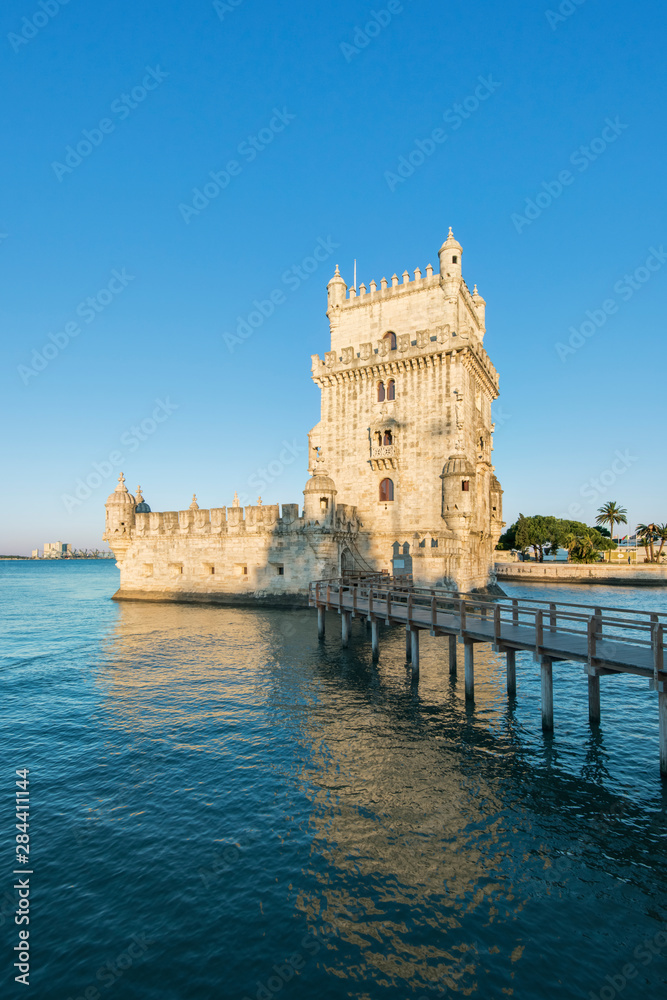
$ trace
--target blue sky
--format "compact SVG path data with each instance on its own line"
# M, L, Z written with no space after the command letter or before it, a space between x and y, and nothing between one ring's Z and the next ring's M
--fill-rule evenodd
M521 513L572 513L590 522L599 504L612 498L628 508L632 521L667 520L665 470L660 435L665 418L663 360L667 274L664 168L665 25L662 9L646 2L520 2L376 3L355 0L292 6L257 0L147 3L26 0L3 5L0 35L4 149L0 195L0 251L4 491L0 551L25 554L48 539L100 547L106 497L116 481L108 456L120 454L130 488L140 482L153 509L183 509L195 490L202 507L230 504L235 489L250 502L300 502L306 474L305 434L319 418L318 392L309 379L310 355L327 350L326 284L337 262L349 283L356 256L359 282L432 263L450 224L463 246L464 277L487 299L487 347L501 378L494 461L503 486L507 523ZM246 340L233 344L237 325L272 294L280 301ZM97 468L101 483L77 504L66 501ZM395 178L420 141L427 154L409 177ZM325 260L309 275L300 266L318 245ZM429 146L428 137L440 127L447 139ZM254 488L271 462L271 483Z

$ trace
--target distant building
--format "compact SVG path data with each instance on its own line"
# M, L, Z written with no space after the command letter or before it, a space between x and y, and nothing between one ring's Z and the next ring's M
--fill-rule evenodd
M32 558L35 559L39 558L39 549L33 549L32 552Z
M71 547L70 543L63 543L59 541L58 542L48 543L44 543L43 558L63 558L71 554ZM39 550L34 550L33 555L37 552Z

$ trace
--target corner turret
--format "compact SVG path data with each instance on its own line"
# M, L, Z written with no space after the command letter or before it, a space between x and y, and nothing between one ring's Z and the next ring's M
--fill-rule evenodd
M116 488L106 501L106 519L105 532L103 538L107 541L119 560L130 542L131 532L135 525L135 510L137 502L134 496L128 492L123 474L121 471Z
M461 260L462 254L462 248L459 242L455 238L451 227L449 227L449 233L447 238L439 250L440 270L441 279L446 280L450 280L458 287L462 274Z
M327 475L321 456L317 460L314 474L308 481L304 490L304 518L306 522L317 522L321 525L332 525L334 520L335 497L337 492L334 481Z

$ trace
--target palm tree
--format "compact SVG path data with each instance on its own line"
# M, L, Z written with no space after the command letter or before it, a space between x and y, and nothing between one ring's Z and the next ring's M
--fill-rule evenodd
M614 526L623 523L627 524L627 510L617 505L616 502L610 501L602 506L599 510L596 519L596 524L609 524L610 534L613 541Z
M667 523L666 523L656 525L656 540L660 540L660 546L656 557L656 561L659 561L663 550L664 545L667 540Z
M648 524L639 524L637 527L637 535L643 539L645 546L649 547L650 555L650 562L654 562L654 546L653 544L658 534L658 526L654 523Z

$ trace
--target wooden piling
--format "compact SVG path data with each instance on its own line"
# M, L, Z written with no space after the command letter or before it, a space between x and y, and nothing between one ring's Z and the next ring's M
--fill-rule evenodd
M512 697L516 695L516 651L513 649L506 649L506 671L507 691L508 695Z
M540 656L541 668L541 696L542 718L542 728L546 731L550 731L554 729L553 720L553 662L551 657L542 655Z
M412 653L412 646L411 631L408 625L406 628L406 661L411 663Z
M349 644L351 625L351 612L343 610L341 613L342 635L342 645L345 649Z
M465 698L470 701L474 701L474 641L464 636L464 664L465 686Z
M379 659L379 623L377 619L373 618L371 621L371 635L372 655L374 659Z
M588 690L589 722L592 724L599 724L601 718L600 695L600 675L588 674Z
M449 674L455 676L457 672L457 636L452 634L448 636L449 648Z
M410 630L411 642L411 654L412 676L414 680L419 677L419 629L413 628Z
M660 758L660 771L662 776L667 780L667 691L659 691L658 695L659 715L659 736Z

